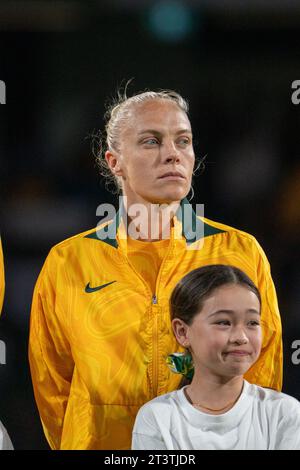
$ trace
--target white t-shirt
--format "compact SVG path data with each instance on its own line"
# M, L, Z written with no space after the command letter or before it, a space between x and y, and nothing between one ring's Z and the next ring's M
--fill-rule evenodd
M137 415L133 431L132 449L139 450L143 449L154 450L166 449L173 450L190 450L203 449L228 450L232 449L251 450L300 449L300 403L294 398L283 393L251 384L244 380L243 391L235 405L226 413L219 415L213 415L202 412L189 403L184 393L184 388L158 397L143 405Z
M13 446L8 434L5 428L0 421L0 450L13 450Z

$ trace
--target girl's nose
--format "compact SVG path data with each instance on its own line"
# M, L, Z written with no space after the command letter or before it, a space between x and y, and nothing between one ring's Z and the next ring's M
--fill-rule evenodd
M230 338L230 342L232 343L239 344L239 345L248 343L248 341L249 341L247 336L242 328L240 328L233 331L231 336Z

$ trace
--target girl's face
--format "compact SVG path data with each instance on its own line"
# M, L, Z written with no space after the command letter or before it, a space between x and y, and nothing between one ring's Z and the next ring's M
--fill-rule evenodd
M192 142L192 134L190 122L186 114L174 103L165 100L155 100L136 105L132 108L131 119L124 126L120 136L120 152L106 152L106 159L111 169L115 175L122 179L123 194L127 197L130 204L146 201L152 203L168 203L180 201L187 195L190 189L195 157ZM174 175L165 176L169 173Z
M245 374L258 358L261 350L262 336L260 322L260 304L256 295L247 288L239 285L230 284L218 288L205 300L202 310L194 318L192 324L188 326L180 320L174 319L172 323L176 337L179 343L188 348L192 354L196 374L203 376L214 375L225 377L233 377Z

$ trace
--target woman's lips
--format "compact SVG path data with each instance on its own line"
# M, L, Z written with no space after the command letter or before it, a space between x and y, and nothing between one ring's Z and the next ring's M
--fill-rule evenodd
M168 176L163 176L158 179L171 180L183 180L184 178L183 176L177 175L166 175Z
M179 171L168 171L165 173L158 177L158 179L169 180L184 180L185 178L185 176Z

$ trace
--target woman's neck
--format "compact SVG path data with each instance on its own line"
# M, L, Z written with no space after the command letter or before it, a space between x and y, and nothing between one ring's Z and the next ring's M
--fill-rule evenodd
M129 236L134 239L144 241L157 241L170 238L172 224L172 220L180 204L180 201L162 204L149 202L141 198L139 201L131 201L128 197L123 199L125 209L127 213L127 231Z

